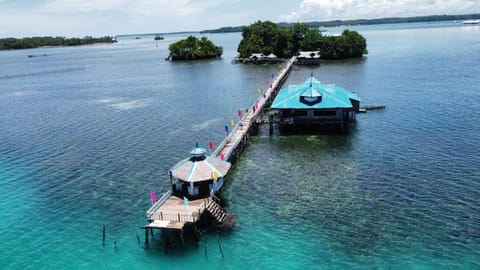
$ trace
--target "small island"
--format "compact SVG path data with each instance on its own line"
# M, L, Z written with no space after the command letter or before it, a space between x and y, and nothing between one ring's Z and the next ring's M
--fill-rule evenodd
M168 59L173 61L180 60L193 60L213 58L219 58L223 53L223 48L215 45L209 40L205 36L199 39L194 36L190 36L187 38L176 42L169 45L169 49L170 53Z
M54 37L47 36L45 37L28 37L19 39L15 38L4 38L0 39L0 50L25 49L42 47L65 46L73 46L86 45L100 43L113 43L117 41L114 38L110 36L101 37L97 38L89 36L82 38L76 38Z
M259 21L251 25L243 28L242 39L238 47L239 57L244 59L260 53L264 55L268 55L272 54L280 58L288 58L302 51L318 53L320 59L340 59L360 57L367 53L365 38L355 31L348 30L344 30L342 34L338 36L323 35L321 31L317 28L309 28L307 24L301 23L296 23L290 28L282 28L270 21Z

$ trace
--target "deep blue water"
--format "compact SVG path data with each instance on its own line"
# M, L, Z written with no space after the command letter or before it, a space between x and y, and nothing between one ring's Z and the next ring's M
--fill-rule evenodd
M264 126L232 169L223 192L229 212L237 213L238 225L232 233L220 236L224 258L220 254L216 234L204 234L198 247L184 250L165 250L158 239L147 249L137 242L137 234L142 240L150 191L164 192L169 187L168 169L185 156L197 140L205 146L210 139L217 145L224 137L223 127L239 108L246 108L279 66L231 65L240 37L238 33L207 36L215 43L224 47L224 59L195 62L166 63L168 44L184 36L167 36L160 42L144 36L139 40L124 38L117 44L67 48L47 48L0 52L0 203L0 269L147 269L323 269L480 269L480 99L478 84L480 80L480 27L448 23L410 24L354 27L367 38L369 54L363 59L324 62L319 67L301 67L292 71L287 84L302 83L311 73L323 82L336 84L357 93L364 103L380 103L388 105L385 110L358 115L356 125L348 135L269 136ZM102 246L102 228L107 227L107 242Z

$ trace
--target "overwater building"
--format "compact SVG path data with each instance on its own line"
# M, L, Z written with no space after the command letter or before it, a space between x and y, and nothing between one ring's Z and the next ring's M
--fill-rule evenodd
M356 118L356 114L359 110L360 106L360 100L354 92L351 92L332 84L324 84L319 81L312 76L299 85L292 85L282 89L280 91L272 103L271 108L274 113L274 122L279 123L281 129L295 129L300 128L328 130L345 130L348 122L354 122Z

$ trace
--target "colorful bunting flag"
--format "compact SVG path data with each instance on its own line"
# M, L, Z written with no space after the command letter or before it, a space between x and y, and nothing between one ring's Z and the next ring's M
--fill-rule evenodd
M153 190L151 193L151 197L152 203L153 205L156 201L156 194Z

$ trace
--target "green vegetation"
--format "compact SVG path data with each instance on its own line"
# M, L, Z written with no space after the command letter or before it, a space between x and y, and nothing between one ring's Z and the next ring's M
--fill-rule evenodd
M396 17L373 19L342 20L324 21L319 22L317 21L304 23L310 28L331 27L346 25L361 25L384 24L402 23L423 22L449 21L453 21L455 20L459 21L471 19L480 19L480 14L468 14L464 15L436 15L428 16L406 17ZM245 26L237 26L235 27L224 27L216 29L202 31L201 33L217 33L238 32L242 32ZM281 28L292 28L295 23L278 23L277 26Z
M187 38L179 41L175 43L169 45L170 57L172 61L179 60L190 60L212 58L216 58L221 56L223 52L223 48L215 45L209 40L205 36L199 39L193 36L190 36Z
M291 28L280 28L275 24L269 21L263 22L259 21L251 25L244 27L242 34L243 38L240 43L237 50L240 54L240 58L245 58L254 53L262 53L266 55L272 53L279 57L283 58L290 57L299 51L320 51L321 57L325 59L336 59L356 57L361 57L367 53L365 38L355 31L345 30L341 36L323 36L321 32L317 29L311 29L305 24L297 23Z
M116 42L113 37L107 36L98 38L94 38L90 36L87 36L83 38L76 38L54 37L31 37L19 39L15 38L6 38L0 39L0 50L19 49L37 48L44 46L71 46L84 45L98 43L111 43Z

